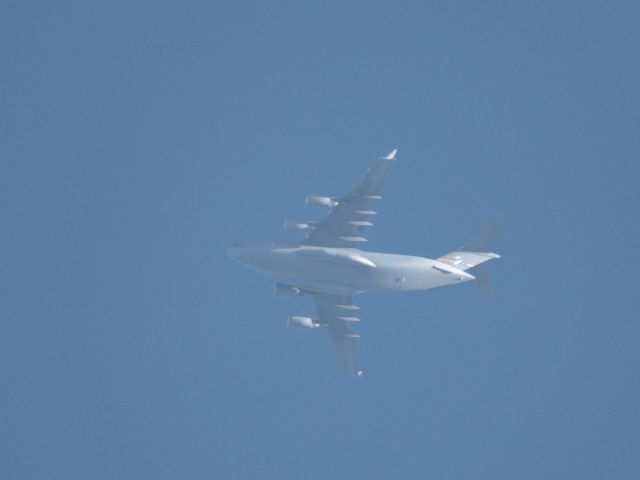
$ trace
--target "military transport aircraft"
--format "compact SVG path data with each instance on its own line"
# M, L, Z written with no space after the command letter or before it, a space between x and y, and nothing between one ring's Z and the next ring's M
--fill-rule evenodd
M296 315L288 317L289 327L325 329L336 348L340 362L349 376L362 377L356 361L356 343L359 336L353 328L361 320L355 315L359 307L352 302L352 295L373 290L426 290L460 283L476 279L467 271L490 260L500 258L498 254L490 252L489 247L499 230L499 219L464 246L434 260L420 257L363 251L354 246L367 240L363 236L363 229L372 226L372 218L378 213L372 209L375 202L381 199L379 189L387 168L396 157L397 149L376 160L364 176L347 195L339 198L315 195L307 196L307 205L328 208L330 213L319 222L285 222L284 230L303 232L308 235L299 243L232 247L227 251L230 257L256 271L276 277L275 295L292 297L310 296L315 304L318 316L314 318Z

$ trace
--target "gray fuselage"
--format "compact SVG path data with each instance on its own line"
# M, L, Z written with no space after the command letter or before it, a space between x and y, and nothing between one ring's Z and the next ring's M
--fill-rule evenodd
M237 246L228 249L228 255L235 260L261 273L273 276L284 282L305 290L343 295L350 295L373 290L425 290L473 280L474 276L440 261L419 257L403 255L370 252L349 248L335 248L301 245L273 245Z

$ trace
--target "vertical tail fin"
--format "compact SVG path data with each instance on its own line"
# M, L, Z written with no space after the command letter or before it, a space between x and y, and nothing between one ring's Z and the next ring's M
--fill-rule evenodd
M489 252L491 247L497 236L503 224L503 216L495 216L487 226L467 242L459 249L462 251Z

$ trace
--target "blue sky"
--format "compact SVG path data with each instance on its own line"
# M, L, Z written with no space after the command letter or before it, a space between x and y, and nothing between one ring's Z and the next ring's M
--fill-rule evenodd
M639 478L640 401L637 249L640 245L639 28L640 8L636 2L272 2L5 2L0 17L0 211L2 256L0 266L0 478L188 478L522 478ZM343 376L325 335L285 329L286 315L313 313L311 301L272 298L272 281L229 261L224 250L235 242L295 240L281 230L282 220L316 218L303 204L306 193L344 194L375 157L397 147L400 153L386 180L377 225L370 231L368 249L435 257L456 247L498 212L505 216L505 228L495 247L505 257L493 266L495 298L484 302L470 284L429 292L362 296L360 361L368 376L361 382Z

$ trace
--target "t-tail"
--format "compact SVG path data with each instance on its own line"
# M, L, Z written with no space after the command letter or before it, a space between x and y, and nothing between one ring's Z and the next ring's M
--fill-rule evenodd
M503 220L501 216L497 216L481 231L456 251L450 252L437 259L442 262L449 264L461 270L466 270L473 269L473 275L475 276L480 293L486 298L490 297L492 293L491 278L488 261L500 258L500 255L491 251L491 247L501 228Z

